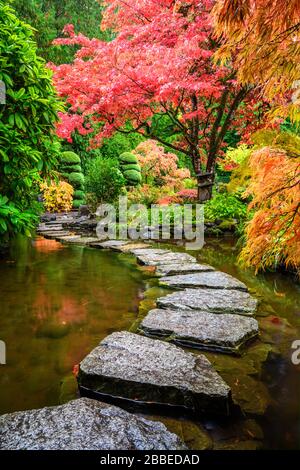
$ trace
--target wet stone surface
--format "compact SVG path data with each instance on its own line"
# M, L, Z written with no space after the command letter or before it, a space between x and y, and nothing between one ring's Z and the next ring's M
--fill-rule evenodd
M162 423L150 421L127 412L119 408L98 401L82 398L60 406L17 412L0 416L0 450L152 450L182 450L186 448L182 441L174 434L169 432Z
M257 307L257 300L255 299L246 292L236 290L216 289L213 291L210 289L202 289L188 289L170 294L164 297L157 298L157 306L161 308L169 308L175 310L179 309L190 310L209 311L215 313L229 313L245 315L253 315Z
M198 312L178 310L158 309L154 309L149 312L140 325L141 330L147 335L157 337L167 338L173 342L189 347L201 348L237 354L243 350L246 342L258 335L258 322L254 319L239 315L225 314L227 315L204 312Z
M128 332L112 333L106 338L81 362L78 379L80 387L96 392L116 397L139 401L138 402L169 405L182 406L197 412L226 413L231 402L230 389L220 376L215 372L210 363L203 355L195 355L169 343L148 338Z
M155 273L158 276L171 276L181 274L189 274L202 272L206 272L215 271L215 269L211 266L203 264L193 263L185 263L183 264L170 264L158 266Z
M247 286L243 283L231 276L227 274L222 272L215 271L213 272L209 272L177 275L173 276L168 276L160 278L160 284L173 288L183 289L186 288L194 288L200 287L200 288L223 289L234 289L243 291L247 291Z
M145 252L141 253L133 252L137 258L138 262L141 264L151 266L160 266L170 264L196 263L197 259L187 253L167 252L163 253L159 252L150 252L150 250L142 250Z

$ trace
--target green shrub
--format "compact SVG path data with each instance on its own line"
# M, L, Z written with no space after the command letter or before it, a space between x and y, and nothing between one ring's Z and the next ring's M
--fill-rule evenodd
M82 173L74 172L67 175L69 183L75 188L78 189L83 189L84 185L84 176Z
M206 220L213 222L217 220L222 220L235 219L239 221L246 219L247 213L247 205L237 198L235 196L224 193L215 195L210 201L205 204L204 211Z
M77 164L78 165L64 165L60 167L63 172L68 173L77 172L82 173L82 169L81 165Z
M114 159L104 159L99 157L91 161L87 168L86 181L86 191L93 196L88 198L99 202L114 202L123 191L126 182L121 172L118 167L118 161Z
M61 153L61 162L64 164L80 164L81 162L81 160L79 156L75 153L71 151L66 151Z
M141 172L141 168L139 164L129 164L127 165L121 165L121 169L122 171L133 170L140 172Z
M129 152L125 152L119 156L119 159L122 165L127 164L138 164L138 160L136 156Z
M0 220L1 228L0 239L6 242L16 233L22 232L28 235L37 220L37 215L42 206L36 203L40 188L41 176L48 176L50 172L57 164L60 149L60 145L54 132L55 123L58 119L57 112L63 109L58 100L52 84L51 73L45 66L45 62L37 55L33 31L30 26L16 17L13 10L4 2L0 1L0 79L6 87L6 105L0 104L0 181L1 211Z
M78 209L80 206L85 204L85 201L83 200L78 199L74 199L73 202L73 207L74 209Z
M84 200L85 196L85 195L84 191L80 190L76 190L74 193L74 199L79 199Z
M142 182L142 178L141 173L135 170L126 170L125 172L124 170L124 175L129 184L131 183L135 184L139 184Z

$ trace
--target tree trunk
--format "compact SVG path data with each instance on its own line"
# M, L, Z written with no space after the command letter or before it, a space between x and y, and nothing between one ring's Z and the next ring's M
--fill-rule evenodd
M198 201L201 203L205 202L211 199L212 195L212 191L214 183L215 175L212 171L211 173L197 174L198 192Z

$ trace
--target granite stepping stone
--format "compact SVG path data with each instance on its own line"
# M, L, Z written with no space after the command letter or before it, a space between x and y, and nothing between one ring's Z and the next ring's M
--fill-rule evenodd
M86 398L81 398L62 405L12 413L0 416L0 450L7 450L131 450L185 450L186 446L176 435L168 431L164 424L151 421L129 413L122 409L108 404Z
M175 310L179 309L188 310L207 311L215 313L231 313L251 316L255 313L257 306L257 300L254 298L247 292L237 290L221 289L199 289L187 289L173 293L157 299L157 306L160 308L166 308Z
M190 255L185 253L173 252L166 252L168 253L139 254L135 253L138 262L143 265L150 266L160 266L170 264L196 263L197 262L196 258L195 258Z
M215 269L211 266L203 264L193 263L186 263L182 264L177 264L163 265L157 266L155 273L158 276L170 276L180 274L190 274L200 272L206 272L215 271Z
M244 316L231 314L221 314L217 315L209 312L198 312L185 310L154 309L149 312L142 322L140 328L146 336L151 336L165 338L177 344L188 347L203 349L228 353L240 354L244 349L247 342L257 336L259 331L258 323L255 319Z
M100 241L98 238L98 241L91 244L90 246L101 249L106 249L117 250L121 247L125 246L129 244L129 241L121 240L112 240Z
M38 234L40 235L47 239L58 239L60 237L64 237L70 235L70 232L68 231L62 231L58 232L48 232Z
M228 274L222 272L216 271L211 272L201 272L189 274L185 274L170 276L162 277L160 280L160 284L168 287L181 289L188 288L198 288L225 289L234 289L244 291L248 290L246 285Z
M142 250L146 249L151 248L151 246L150 244L142 243L131 243L129 244L128 244L119 248L119 251L123 253L127 253L134 254L133 252L137 250Z
M227 413L231 400L230 388L213 368L205 356L193 354L166 342L127 332L117 332L108 336L81 362L79 371L78 380L81 391L86 393L87 389L90 396L102 394L134 401L140 404L155 404L182 407L198 412Z

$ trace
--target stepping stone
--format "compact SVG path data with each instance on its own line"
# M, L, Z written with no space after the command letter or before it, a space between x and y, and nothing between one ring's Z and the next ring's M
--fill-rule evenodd
M171 276L163 277L160 280L160 284L168 287L181 289L188 288L198 288L225 289L234 289L244 291L248 290L246 285L228 274L217 271L212 272L204 272Z
M47 239L58 239L60 237L64 237L69 235L71 233L68 231L61 231L59 232L50 232L40 233L40 235Z
M79 236L79 238L76 236L74 236L67 240L65 240L66 242L70 244L83 245L89 245L99 241L99 239L95 237L83 237Z
M79 386L90 393L102 394L134 401L145 404L149 407L149 403L155 404L184 407L191 410L199 412L227 413L230 401L230 389L203 355L195 355L176 346L162 341L152 339L129 332L118 332L108 336L81 362L78 378Z
M132 253L136 250L146 249L151 247L151 245L143 243L130 243L119 248L119 251L123 253L127 253L134 254Z
M192 257L192 256L185 253L169 252L161 254L159 253L149 254L150 255L144 254L140 254L136 255L138 262L143 265L152 266L160 266L168 264L178 264L189 263L189 264L197 262L196 258Z
M161 308L190 310L207 311L215 313L229 313L245 315L253 315L257 307L257 300L252 297L249 293L236 290L216 289L212 291L211 289L185 289L185 290L173 293L161 298L157 299L157 306Z
M184 264L178 264L162 265L157 267L156 270L155 274L158 276L170 276L184 273L185 274L190 274L200 272L208 272L216 270L211 266L203 264L193 263L186 263Z
M217 315L213 313L205 312L186 311L182 310L154 309L149 312L140 325L141 330L148 336L167 338L173 342L184 346L223 352L239 354L244 348L246 343L258 335L259 328L258 323L255 319L239 315L229 314L221 314Z
M159 256L167 254L172 253L171 250L166 249L152 248L141 248L137 249L134 249L130 252L136 256L145 256L149 257L154 256Z
M48 225L43 227L39 226L37 230L37 232L43 233L46 232L52 232L61 231L63 230L63 226L60 224L54 224L56 225L48 226Z
M185 446L178 436L168 431L164 424L147 420L141 417L131 414L120 408L97 401L85 398L80 398L63 405L6 414L0 417L0 450L7 450L136 450L186 450Z
M69 233L69 235L61 237L57 237L56 240L62 243L73 243L81 239L81 236L79 235L70 235Z
M109 240L102 242L98 240L99 241L91 244L90 245L90 246L101 249L107 249L118 250L120 247L128 245L129 241L119 240Z

